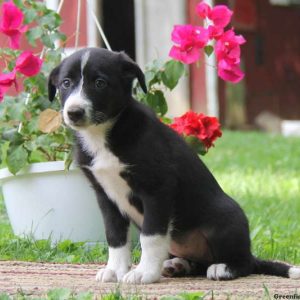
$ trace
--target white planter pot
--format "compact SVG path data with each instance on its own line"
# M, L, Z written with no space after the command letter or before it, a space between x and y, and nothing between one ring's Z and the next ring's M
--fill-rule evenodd
M31 236L36 239L46 239L51 238L52 242L69 239L75 242L105 242L104 226L100 209L97 202L96 197L88 181L80 170L74 168L69 171L64 171L64 161L56 161L56 162L34 163L14 176L6 169L0 170L0 179L6 207L7 211L14 233L19 236Z

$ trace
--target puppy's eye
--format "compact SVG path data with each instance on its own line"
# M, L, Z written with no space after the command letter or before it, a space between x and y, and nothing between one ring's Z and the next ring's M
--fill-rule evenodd
M105 88L107 86L107 82L105 80L101 79L97 79L95 82L95 84L96 88L101 89Z
M71 85L71 80L69 79L64 79L62 83L62 87L65 89L68 89Z

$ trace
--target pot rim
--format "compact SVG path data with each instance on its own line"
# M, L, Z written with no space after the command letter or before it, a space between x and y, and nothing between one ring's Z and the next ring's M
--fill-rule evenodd
M21 170L15 175L14 175L6 168L0 169L0 183L4 182L12 177L14 177L31 174L36 174L48 172L52 172L63 171L68 172L68 170L65 170L65 162L63 161L51 161L49 162L45 162L33 163L25 167ZM72 164L69 171L73 171L77 169L75 165L73 164Z

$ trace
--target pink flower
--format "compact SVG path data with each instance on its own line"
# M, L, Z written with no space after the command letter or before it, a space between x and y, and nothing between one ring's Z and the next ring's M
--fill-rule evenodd
M211 25L209 26L208 27L209 39L214 39L218 40L223 35L224 31L222 27L219 27Z
M216 44L215 47L216 56L218 61L222 60L226 60L229 64L238 64L240 61L240 57L241 53L240 49L240 45L245 43L245 39L241 35L237 36L231 28L230 30L226 31L219 39Z
M177 44L172 47L170 51L169 56L186 64L190 64L198 60L200 56L199 49L203 48L207 43L209 38L208 35L208 31L204 28L200 26L184 25L175 25L172 34L172 41Z
M0 102L2 102L4 97L4 95L9 88L14 84L17 90L18 86L17 88L16 76L16 72L15 71L11 71L13 72L0 74Z
M43 61L39 58L33 55L32 52L28 51L24 51L17 59L15 69L24 75L29 77L37 75L39 72Z
M10 39L10 47L13 49L17 49L19 48L21 33L27 31L27 26L21 26L23 21L24 16L22 11L12 2L6 2L2 4L2 12L3 14L0 23L0 32L1 32L7 35Z
M208 18L213 22L215 26L223 28L225 27L230 23L233 12L226 6L224 5L216 5L208 14Z
M200 17L204 19L207 18L211 11L211 7L206 3L203 1L199 3L198 3L196 7L196 12Z
M227 81L234 83L236 83L240 81L244 78L244 74L239 67L238 64L230 64L225 60L220 60L218 64L218 76L224 80Z

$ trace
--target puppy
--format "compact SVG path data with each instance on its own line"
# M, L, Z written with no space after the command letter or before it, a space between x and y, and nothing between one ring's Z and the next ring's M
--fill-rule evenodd
M283 263L259 260L251 254L248 221L240 206L231 198L225 194L213 176L200 159L178 134L161 122L149 108L132 98L132 81L137 78L143 90L147 93L143 71L125 54L94 48L88 48L79 51L67 58L51 72L49 80L49 100L53 100L58 89L65 123L74 130L76 145L76 160L94 188L103 215L109 249L109 259L106 267L98 272L96 279L102 282L149 283L157 282L161 276L205 275L211 280L226 280L248 275L253 273L274 275L293 278L300 278L300 269ZM128 234L130 222L134 223L141 231L140 238L142 252L140 262L135 269L130 270L131 264L130 244Z

